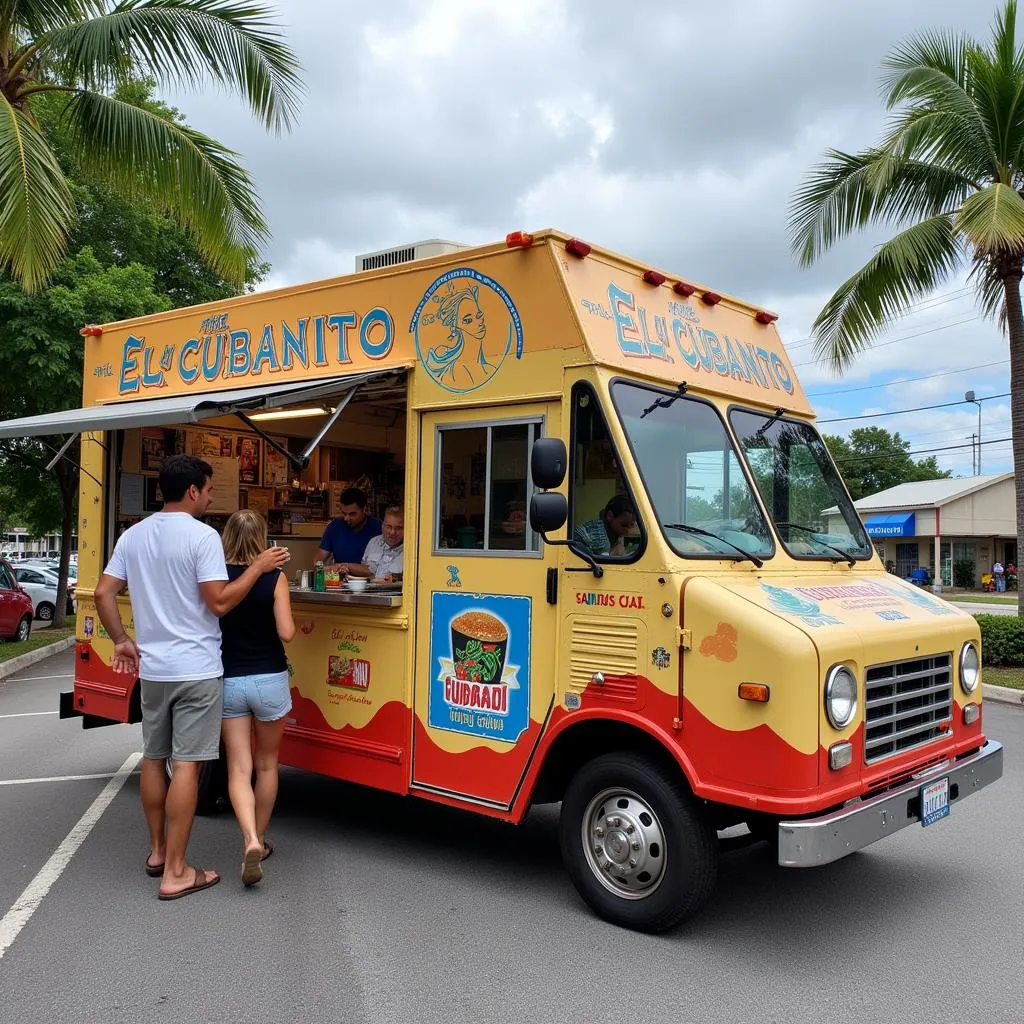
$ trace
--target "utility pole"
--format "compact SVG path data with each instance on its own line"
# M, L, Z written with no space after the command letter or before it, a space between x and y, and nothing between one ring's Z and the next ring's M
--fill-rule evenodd
M976 447L977 441L977 434L973 432L970 436L972 444L972 475L978 475L977 470L977 451Z
M964 400L967 403L972 403L978 406L978 415L977 450L976 471L976 475L981 476L982 454L982 410L981 401L977 399L974 391L970 390L965 393Z

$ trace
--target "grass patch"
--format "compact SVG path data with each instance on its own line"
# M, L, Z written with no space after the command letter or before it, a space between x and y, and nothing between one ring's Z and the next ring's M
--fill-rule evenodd
M0 641L0 662L5 662L25 653L48 646L64 638L74 635L75 631L73 627L59 628L50 627L34 631L26 641L20 643L12 641Z
M965 594L947 593L942 595L948 600L952 602L971 603L987 603L994 604L1015 605L1019 602L1016 595L997 594L993 593L987 594Z
M1002 686L1020 690L1024 690L1024 667L1003 667L987 666L982 669L982 678L984 683Z

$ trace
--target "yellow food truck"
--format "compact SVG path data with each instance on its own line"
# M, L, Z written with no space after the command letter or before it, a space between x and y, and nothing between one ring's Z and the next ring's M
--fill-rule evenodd
M282 763L516 823L536 804L560 802L560 841L566 868L585 902L608 921L653 932L693 915L714 890L722 832L745 823L752 837L770 842L781 866L814 866L834 861L914 823L929 827L1002 773L1002 748L982 732L980 642L975 619L884 571L814 423L814 416L769 312L557 232L547 231L417 259L413 249L348 276L85 329L83 408L0 424L0 436L82 434L75 688L61 697L60 713L92 725L140 721L139 683L110 669L112 646L97 618L91 592L121 530L161 507L156 477L162 460L175 451L202 455L214 468L213 526L240 506L262 511L275 541L290 547L297 637L288 648L293 702L282 745ZM364 489L372 515L398 504L405 517L404 573L399 581L317 591L300 586L345 487ZM202 781L207 799L223 784L212 761Z

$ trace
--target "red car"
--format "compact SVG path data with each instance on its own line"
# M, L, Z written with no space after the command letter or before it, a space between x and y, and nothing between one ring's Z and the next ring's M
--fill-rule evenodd
M33 603L31 597L21 589L8 562L0 558L0 638L18 641L23 641L29 638L33 619Z

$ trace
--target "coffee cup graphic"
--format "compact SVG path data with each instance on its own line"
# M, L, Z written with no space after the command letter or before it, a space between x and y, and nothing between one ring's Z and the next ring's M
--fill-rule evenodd
M500 685L504 670L509 636L508 628L502 620L487 612L471 610L462 613L454 618L450 625L454 672L457 679L489 685Z

